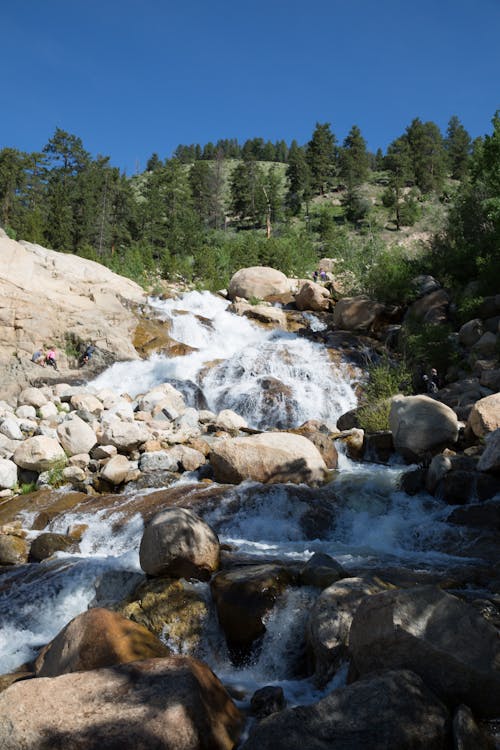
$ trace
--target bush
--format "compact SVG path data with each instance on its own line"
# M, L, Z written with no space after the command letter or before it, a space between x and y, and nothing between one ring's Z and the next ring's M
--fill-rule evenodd
M440 372L444 372L460 358L452 333L451 325L444 324L424 324L418 321L409 321L402 331L400 346L406 360L415 371L425 371L432 367L436 368Z
M399 393L407 395L412 392L411 381L411 374L404 362L397 363L390 361L387 357L368 368L369 379L364 389L363 403L357 410L358 419L361 427L368 432L374 432L389 429L389 423L390 401L391 397Z

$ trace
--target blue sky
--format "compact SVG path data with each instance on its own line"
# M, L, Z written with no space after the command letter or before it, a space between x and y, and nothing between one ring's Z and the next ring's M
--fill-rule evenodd
M179 143L205 142L227 137L297 140L306 143L317 122L329 122L341 142L352 125L357 123L372 150L385 146L402 133L414 117L434 121L445 131L450 116L456 113L473 137L491 132L491 118L500 104L500 0L420 0L414 3L403 0L312 0L305 2L274 0L50 0L4 0L0 4L0 147L11 146L27 151L40 150L58 127L79 136L90 153L109 155L113 164L131 173L142 168L153 151L168 157Z

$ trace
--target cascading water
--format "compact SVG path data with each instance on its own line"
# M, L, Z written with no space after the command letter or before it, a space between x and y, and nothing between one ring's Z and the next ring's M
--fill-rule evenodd
M154 356L147 360L115 364L89 385L96 389L109 388L135 397L166 381L189 384L184 394L201 391L210 410L235 409L253 428L290 428L315 417L334 426L338 417L357 403L346 368L332 363L323 347L302 337L282 331L269 331L228 312L226 302L208 293L193 292L171 301L150 300L152 309L169 324L171 338L196 349L182 357ZM411 498L397 490L397 481L402 469L355 465L341 455L338 476L329 486L317 490L293 485L263 486L247 483L234 488L214 507L205 511L205 519L214 526L221 539L251 557L307 560L315 551L328 552L349 569L374 566L383 561L411 567L450 566L461 556L459 531L451 532L445 521L447 507L426 495ZM138 551L143 525L138 514L121 525L119 533L113 526L120 511L119 506L114 514L67 514L53 522L49 530L65 532L69 526L84 523L87 527L80 544L80 556L59 555L57 559L34 566L22 566L0 576L0 674L35 656L37 649L53 637L71 618L91 605L121 600L135 585L140 575ZM225 682L252 688L271 683L283 685L291 701L303 703L318 697L309 681L297 681L290 671L291 644L301 639L305 615L318 591L305 589L287 591L268 617L267 630L254 664L235 670L231 663L212 609L200 654ZM311 520L311 508L320 510L321 528ZM206 597L210 599L207 584L194 584ZM319 320L309 316L313 327L320 328Z
M309 419L319 419L335 425L338 417L356 405L356 398L345 368L331 363L323 346L281 330L264 329L227 311L227 302L206 292L190 292L179 299L162 301L152 298L151 305L159 317L169 322L171 338L197 349L193 353L173 358L155 355L148 360L116 364L91 383L96 388L111 388L135 396L163 382L194 382L201 390L209 409L217 412L224 408L231 408L246 419L251 427L261 429L294 427Z

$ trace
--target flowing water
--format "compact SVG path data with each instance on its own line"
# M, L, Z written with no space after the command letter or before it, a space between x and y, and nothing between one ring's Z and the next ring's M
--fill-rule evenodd
M445 523L450 507L427 495L410 497L397 489L402 466L386 467L354 463L341 454L338 475L330 485L317 491L290 485L263 486L248 482L233 489L217 506L206 511L205 518L217 531L222 541L253 557L306 560L317 550L332 555L349 570L392 565L414 569L447 568L470 561L459 530ZM270 331L226 311L227 303L207 293L192 292L172 301L150 300L159 318L169 322L171 338L195 348L190 354L173 358L156 355L147 360L115 364L89 385L98 390L106 388L135 397L168 380L183 390L188 403L201 398L213 412L230 407L246 418L249 426L261 429L294 427L311 418L323 420L334 427L339 416L357 404L348 369L332 363L323 347L302 337L277 330ZM0 575L0 675L28 660L72 618L90 606L120 601L141 579L138 554L143 525L138 514L115 530L117 510L114 516L107 513L88 515L70 513L52 523L50 530L64 533L71 524L84 523L88 526L81 543L79 557L64 555L39 565L21 566ZM212 610L207 622L205 637L198 656L206 660L223 681L249 691L265 684L282 684L291 703L307 703L319 695L308 680L298 680L293 669L293 653L302 640L305 619L318 590L303 588L286 591L268 618L262 646L253 663L237 669L232 665ZM309 506L303 500L315 492L329 508L335 506L335 513L318 535L305 531L303 520ZM199 592L210 604L208 584L185 584ZM309 315L310 327L320 330L321 322ZM338 685L346 675L341 671L333 680Z

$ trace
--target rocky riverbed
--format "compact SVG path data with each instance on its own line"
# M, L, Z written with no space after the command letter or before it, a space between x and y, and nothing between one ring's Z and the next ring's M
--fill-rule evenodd
M355 388L361 379L358 354L368 338L377 348L397 314L362 297L335 305L334 297L304 281L289 312L264 301L291 293L287 278L254 271L234 279L232 306L201 296L154 306L158 329L183 348L113 367L91 384L63 382L7 390L0 406L0 640L5 676L1 678L0 733L3 747L134 747L295 748L403 748L494 747L500 703L499 627L500 617L499 517L500 409L494 355L482 360L476 376L454 380L434 398L424 395L393 398L389 433L367 435L356 425ZM457 333L466 358L483 337L490 315ZM447 306L442 289L426 292L425 315ZM239 298L243 296L262 298L261 312ZM487 312L500 308L496 297Z

